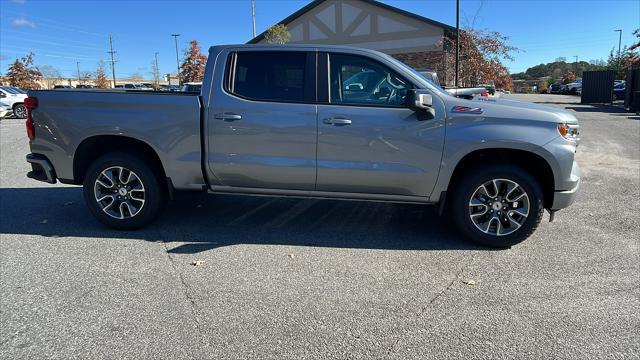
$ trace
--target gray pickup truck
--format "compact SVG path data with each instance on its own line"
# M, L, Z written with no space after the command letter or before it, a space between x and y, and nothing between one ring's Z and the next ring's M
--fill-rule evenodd
M545 208L552 213L573 203L579 185L580 171L573 158L578 142L578 123L574 116L562 110L529 103L504 100L467 100L453 97L409 67L387 55L370 50L331 46L290 46L234 45L211 47L200 94L109 91L30 91L24 105L28 108L27 128L31 151L26 160L33 166L28 177L47 182L83 185L86 204L98 220L116 229L137 229L153 221L176 190L234 194L284 196L436 204L456 228L473 241L492 247L508 247L529 237L540 223Z

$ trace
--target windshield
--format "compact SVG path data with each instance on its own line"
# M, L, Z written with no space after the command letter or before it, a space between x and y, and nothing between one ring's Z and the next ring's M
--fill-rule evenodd
M11 87L2 86L0 88L11 94L21 94L21 92L17 91L15 88Z
M19 88L14 87L10 87L19 93L23 94L27 94L27 92L26 91Z

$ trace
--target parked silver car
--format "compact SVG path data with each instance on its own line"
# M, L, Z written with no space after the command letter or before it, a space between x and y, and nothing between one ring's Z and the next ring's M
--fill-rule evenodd
M83 91L30 91L26 104L28 111L27 128L32 153L26 157L33 169L27 176L38 180L83 185L86 204L98 220L117 229L136 229L156 219L168 198L176 189L220 193L383 201L437 205L464 235L483 245L501 247L513 245L527 238L539 226L545 208L552 212L567 207L574 201L580 182L580 170L573 157L578 143L578 122L572 114L556 108L502 99L468 100L453 97L416 71L389 56L370 50L331 46L299 46L232 45L211 47L200 94L162 92L134 93Z

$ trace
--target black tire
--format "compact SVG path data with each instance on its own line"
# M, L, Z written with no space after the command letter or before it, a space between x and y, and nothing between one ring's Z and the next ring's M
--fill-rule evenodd
M515 165L506 164L473 169L469 174L462 175L453 185L453 191L451 195L451 200L447 205L454 224L468 239L481 245L496 248L506 248L522 242L533 233L541 222L544 210L544 203L543 192L534 177L525 170ZM505 179L518 183L527 195L529 200L529 210L528 215L519 228L510 234L498 236L494 234L485 233L478 228L471 219L471 212L469 204L475 191L483 184L489 182L494 179Z
M24 119L26 118L26 108L23 103L17 103L16 105L15 103L12 109L14 114L17 118Z
M166 190L158 171L152 166L150 161L127 153L113 152L101 156L92 163L85 174L83 186L84 199L91 213L102 223L112 228L122 230L132 230L141 228L152 222L161 212L166 204L167 198ZM121 167L132 172L136 175L144 189L142 196L136 195L145 199L136 214L125 210L124 215L130 217L116 218L103 211L103 206L96 200L96 181L103 171L116 167ZM134 199L131 192L128 196ZM119 195L115 192L114 196Z

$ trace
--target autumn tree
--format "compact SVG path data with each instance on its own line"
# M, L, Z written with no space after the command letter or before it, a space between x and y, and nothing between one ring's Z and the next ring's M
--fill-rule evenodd
M562 80L561 80L563 84L568 84L576 81L576 76L573 72L569 71L567 72L565 72L562 76Z
M42 80L45 85L45 89L50 89L60 81L62 77L60 73L57 69L49 65L45 65L38 68L42 76Z
M287 28L285 24L278 24L269 28L266 32L264 37L266 42L270 44L278 44L282 45L287 43L290 41L291 35Z
M622 79L626 78L626 69L629 67L640 66L640 29L636 29L632 34L636 37L636 42L630 46L625 46L621 49L612 48L608 57L607 64L607 68L614 71L616 79Z
M505 36L498 32L481 29L466 28L460 31L460 48L459 81L460 86L468 87L491 81L495 83L497 87L507 88L512 87L512 80L508 72L502 63L503 60L514 60L513 54L520 49L508 44L509 37ZM445 38L443 42L445 57L444 62L446 66L444 78L449 79L455 79L455 54L456 44L454 38ZM499 87L498 83L505 85Z
M36 89L40 88L39 80L42 78L42 74L38 68L33 65L33 61L34 53L29 53L20 59L16 59L14 63L11 64L7 72L7 78L11 86L27 89Z
M207 57L201 53L201 49L197 40L191 40L189 49L185 50L185 57L183 62L180 67L180 79L182 83L202 81L204 73Z
M628 47L628 51L630 55L627 61L627 66L640 67L640 27L639 29L634 30L632 34L636 37L635 43Z
M547 93L548 89L548 83L547 79L543 79L538 82L538 92L541 93Z
M84 71L80 73L80 84L87 84L93 81L94 77L94 73L93 73L89 71Z
M98 63L95 75L95 84L98 88L102 89L106 89L110 87L110 82L106 75L105 66L104 62L101 59Z

